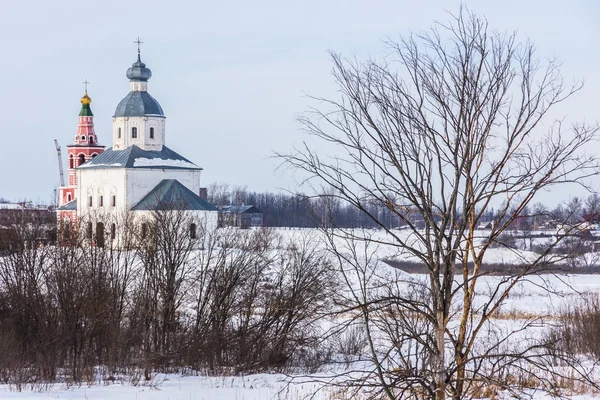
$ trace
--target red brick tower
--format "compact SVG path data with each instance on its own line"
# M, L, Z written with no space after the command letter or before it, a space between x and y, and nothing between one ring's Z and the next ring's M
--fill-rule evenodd
M67 146L68 150L68 181L67 186L59 188L59 207L75 199L75 189L77 185L77 181L76 168L104 151L105 146L99 145L94 129L93 114L90 107L91 99L88 95L87 90L81 99L82 107L79 116L79 120L77 132L75 136L73 144Z
M81 100L82 107L79 116L79 120L77 132L72 145L68 145L68 181L67 186L59 187L59 202L57 211L58 227L59 234L62 242L66 243L73 240L77 225L77 209L75 201L76 197L77 179L76 168L104 151L105 146L99 145L97 139L94 129L93 114L90 107L91 99L88 95L87 90Z

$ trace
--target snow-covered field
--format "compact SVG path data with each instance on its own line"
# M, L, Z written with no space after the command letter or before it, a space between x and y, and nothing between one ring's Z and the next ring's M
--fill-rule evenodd
M14 386L0 385L0 400L13 400L70 399L75 400L94 399L131 400L215 400L222 399L245 400L274 399L341 399L350 398L326 388L319 391L319 383L290 383L283 374L261 374L238 377L225 376L221 377L162 375L158 374L150 383L135 385L129 382L97 382L88 386L67 387L64 383L45 386L24 386L20 391ZM568 302L590 293L600 294L600 275L582 275L572 274L535 276L518 284L505 302L501 311L507 314L529 316L554 316ZM303 240L314 240L317 235L314 230L279 230L283 243L296 242ZM500 249L492 249L490 257L495 262L503 261L508 263L522 261L521 257L513 252ZM496 276L481 277L478 294L485 299L487 288L492 288L503 278ZM372 246L379 258L398 256L395 249L385 244ZM379 232L371 231L375 241L384 240ZM382 267L390 271L391 267L381 263ZM409 278L405 273L394 270L394 274L404 274ZM317 240L315 247L322 246ZM343 248L345 243L336 244ZM316 392L316 396L310 397Z
M106 399L115 400L241 400L302 399L310 395L318 389L317 384L308 384L286 385L285 376L280 374L259 374L240 377L207 377L168 375L157 375L154 380L147 384L135 386L129 383L96 384L89 386L66 387L63 383L49 386L26 387L20 392L16 391L14 387L0 385L0 400L31 400L54 399L79 400L102 400ZM314 400L331 398L331 391L325 390L316 396Z

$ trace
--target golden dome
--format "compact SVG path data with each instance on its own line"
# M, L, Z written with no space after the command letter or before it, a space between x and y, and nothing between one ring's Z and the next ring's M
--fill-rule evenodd
M86 106L90 104L92 101L90 97L88 96L87 91L84 96L81 99L81 101L82 105Z

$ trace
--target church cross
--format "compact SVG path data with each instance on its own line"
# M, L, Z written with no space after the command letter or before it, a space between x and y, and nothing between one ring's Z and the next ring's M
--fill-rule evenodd
M137 43L138 53L139 55L140 53L140 47L142 43L143 45L143 43L139 37L134 42L136 45Z
M87 87L90 82L86 80L83 81L83 82L85 86L85 91L87 94Z

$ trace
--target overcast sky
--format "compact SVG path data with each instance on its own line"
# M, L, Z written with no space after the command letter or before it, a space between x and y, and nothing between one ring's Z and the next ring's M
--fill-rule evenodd
M384 56L386 49L382 40L429 28L434 20L447 21L446 10L456 10L459 2L435 0L357 1L306 0L300 1L125 1L13 1L3 0L0 9L0 197L49 201L59 177L53 138L63 146L71 143L76 132L84 79L88 79L97 135L102 144L111 146L111 118L117 103L130 91L125 72L135 60L135 37L143 38L142 59L154 73L147 90L161 103L167 118L167 146L204 168L202 184L221 181L255 190L293 189L296 184L292 174L275 171L278 161L271 158L274 151L286 152L304 139L294 116L306 110L310 102L306 94L336 97L327 49L362 58ZM470 0L464 4L487 17L492 28L519 32L520 37L534 40L542 57L556 55L564 60L563 75L586 80L585 88L560 109L567 117L597 121L600 108L600 3L594 0L506 0L502 1Z

